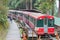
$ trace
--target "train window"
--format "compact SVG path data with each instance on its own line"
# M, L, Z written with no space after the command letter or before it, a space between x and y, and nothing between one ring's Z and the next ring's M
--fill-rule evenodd
M29 20L29 16L27 16L28 21Z
M24 14L20 13L20 17L21 16Z
M48 19L46 17L44 20L44 24L47 25L47 23Z
M16 12L13 14L17 15L19 13Z
M29 19L29 16L27 15L25 15L26 19Z
M25 19L26 17L26 15L24 14Z
M35 19L33 17L33 23L35 26Z
M37 27L43 27L43 20L37 20Z
M33 19L33 24L35 21L33 17Z
M53 27L54 25L54 19L49 19L48 21L48 25L49 27Z
M30 21L33 22L33 18L31 17L30 16Z

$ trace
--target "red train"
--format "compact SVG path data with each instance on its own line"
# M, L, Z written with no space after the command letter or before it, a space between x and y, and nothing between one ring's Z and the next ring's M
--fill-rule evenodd
M20 19L23 23L23 24L27 25L39 35L45 35L46 34L51 35L55 35L54 20L54 17L50 15L42 14L38 12L39 13L35 12L37 13L33 12L21 11L16 11L15 9L16 14L20 16L17 16L19 21ZM14 12L13 10L12 12ZM10 9L10 11L11 11L11 10Z

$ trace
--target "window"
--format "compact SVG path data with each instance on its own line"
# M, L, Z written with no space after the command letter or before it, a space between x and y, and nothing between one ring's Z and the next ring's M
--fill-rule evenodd
M33 22L33 18L31 17L30 16L30 21Z
M49 19L48 22L48 27L53 27L54 25L54 19Z
M33 18L33 23L36 27L36 21L37 23L36 19Z
M27 15L25 15L26 19L29 19L29 16Z
M43 20L37 20L37 27L43 27Z
M20 13L20 17L21 16L24 14Z
M44 20L44 25L48 25L47 24L48 19L46 17Z

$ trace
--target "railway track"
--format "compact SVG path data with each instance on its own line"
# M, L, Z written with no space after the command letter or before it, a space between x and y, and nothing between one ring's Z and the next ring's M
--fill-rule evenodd
M52 39L48 38L43 38L40 40L58 40L55 38Z
M55 24L55 28L59 36L60 39L60 26L56 25Z
M60 40L55 37L49 36L51 37L46 37L38 39L40 38L37 39L39 40Z
M57 40L60 40L60 26L59 26L55 24L55 30L57 35L56 36Z

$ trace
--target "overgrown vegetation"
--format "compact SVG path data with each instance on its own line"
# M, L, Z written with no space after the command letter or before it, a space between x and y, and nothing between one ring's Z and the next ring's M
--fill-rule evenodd
M31 4L32 3L32 8L35 9L42 11L42 13L47 13L47 12L50 13L51 15L54 15L54 13L57 13L55 12L55 8L56 6L55 6L55 2L56 0L32 0ZM30 5L30 0L10 0L9 5L8 5L10 7L10 9L17 9L20 10L20 9L26 9L26 5L28 6L27 8L31 7ZM27 2L27 3L26 3ZM54 7L55 6L55 7Z
M41 13L47 13L48 11L48 14L50 10L53 11L54 11L54 6L55 0L36 0L35 7L37 9L41 11L43 12Z
M11 0L10 0L8 5L10 9L17 9L19 7L20 9L21 5L23 9L22 3L23 5L23 2L25 5L25 2L24 1L26 0Z
M3 38L7 35L6 34L9 24L7 20L8 7L7 8L8 0L0 0L0 40L6 40Z
M30 0L14 0L10 0L8 5L10 8L11 9L19 9L17 10L22 9L26 9L26 5L28 5L29 8L30 4ZM34 4L36 0L32 0L32 6L34 9ZM27 3L25 2L27 1Z

